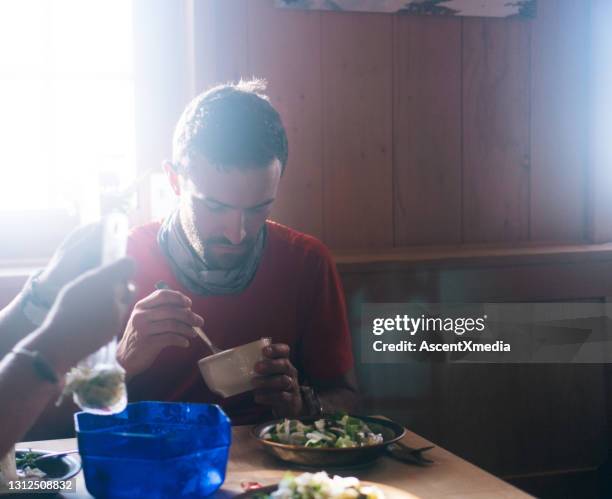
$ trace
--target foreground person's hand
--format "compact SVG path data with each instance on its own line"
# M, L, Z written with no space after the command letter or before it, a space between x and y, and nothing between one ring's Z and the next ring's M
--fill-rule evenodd
M180 292L166 289L162 289L154 292L136 303L128 322L123 336L118 346L117 358L126 371L129 378L147 369L154 361L162 350L170 346L186 348L190 346L190 339L195 338L194 326L202 326L204 322L203 318L191 311L191 300Z
M102 229L102 223L98 222L77 228L67 236L54 253L50 261L37 279L38 283L37 288L38 292L50 306L53 303L61 288L85 272L99 265L101 261Z
M102 224L99 222L76 229L68 236L54 254L50 261L41 273L31 280L21 293L14 298L9 304L0 311L0 358L7 353L21 340L38 327L54 303L61 288L78 277L84 272L98 266L101 258ZM25 306L35 302L35 309Z
M277 343L263 348L264 359L255 365L255 371L259 376L253 379L254 394L255 402L264 405L270 406L278 417L287 417L300 415L304 406L300 393L297 369L293 365L289 358L290 347L285 344Z
M109 342L116 334L123 321L129 305L123 302L132 300L127 285L128 279L133 275L134 265L130 259L123 259L88 272L63 288L41 327L24 338L13 347L13 353L0 360L0 398L2 405L0 420L0 455L6 453L14 443L21 440L50 402L57 400L62 386L61 379L66 372L84 358ZM62 416L68 417L69 411L73 412L72 406L66 405ZM33 362L31 355L39 360Z
M125 258L111 264L90 271L75 280L61 290L54 305L42 326L34 333L23 340L19 346L28 349L31 343L37 345L34 349L42 352L59 374L66 372L84 358L112 340L124 322L131 295L127 284L134 271L134 264L132 260Z

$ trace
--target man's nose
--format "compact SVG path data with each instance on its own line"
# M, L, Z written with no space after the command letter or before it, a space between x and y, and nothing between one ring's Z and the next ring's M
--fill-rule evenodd
M227 216L225 224L224 236L233 244L239 245L245 238L246 234L243 210L232 210Z

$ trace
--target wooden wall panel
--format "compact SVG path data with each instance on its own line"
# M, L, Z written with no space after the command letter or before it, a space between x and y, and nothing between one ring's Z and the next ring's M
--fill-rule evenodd
M248 26L246 2L242 0L217 0L213 2L214 8L214 17L216 21L216 35L215 46L216 64L215 69L217 83L223 83L230 81L238 81L242 77L249 78L248 43Z
M532 73L531 96L531 239L536 240L584 240L585 224L587 167L587 141L588 137L587 116L588 57L589 3L579 0L539 0L537 17L532 21L531 48Z
M591 28L589 40L590 45L589 58L590 65L589 78L589 103L590 119L588 125L590 135L589 154L589 218L588 231L590 240L595 243L612 241L612 199L610 186L612 186L612 147L610 147L610 117L612 113L612 95L610 91L612 87L612 35L609 25L609 20L612 15L612 2L605 0L591 0Z
M192 83L191 93L192 97L202 92L217 82L216 68L217 64L216 58L217 48L217 23L215 17L215 0L185 0L187 4L186 13L186 25L187 36L191 43L189 58L189 65L191 73Z
M456 243L461 242L461 19L397 16L394 19L394 88L393 116L394 176L393 182L395 246Z
M192 0L195 20L193 25L195 90L209 83L260 75L269 78L271 98L286 119L291 149L289 167L274 216L280 221L323 238L331 247L354 249L413 245L494 242L584 240L589 220L591 232L606 233L606 200L588 172L588 87L588 57L590 12L587 3L576 0L541 0L535 20L413 17L378 14L290 11L273 8L273 0ZM600 208L589 211L588 202Z
M322 120L320 40L321 12L314 12L274 9L272 0L248 2L249 34L249 52L250 74L268 80L268 94L281 115L288 135L289 147L289 159L273 214L275 220L318 237L323 236L323 215L322 182L323 173L321 124Z
M322 16L322 30L321 34L323 111L322 121L324 182L323 186L324 226L325 241L333 248L389 247L393 244L392 207L392 41L391 16L379 14L351 14L329 12Z
M608 443L606 432L609 416L606 411L608 395L603 365L535 364L526 365L464 364L430 363L419 367L409 363L386 365L357 363L368 411L384 413L407 425L412 429L473 463L501 476L535 475L555 472L561 474L583 469L594 469L605 460ZM453 302L457 303L565 301L601 301L612 293L612 252L574 260L540 255L537 260L510 261L506 258L474 257L467 262L429 261L404 262L393 267L379 264L363 265L362 271L354 264L338 264L346 295L353 335L359 340L361 305L367 302Z
M528 239L529 231L529 77L530 23L515 19L493 20L471 18L463 20L463 220L465 242L515 241Z

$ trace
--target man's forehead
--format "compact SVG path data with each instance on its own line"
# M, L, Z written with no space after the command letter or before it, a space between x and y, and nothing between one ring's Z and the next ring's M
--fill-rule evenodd
M280 178L281 168L279 160L275 160L266 167L254 166L231 166L220 168L211 164L202 158L195 158L190 161L185 181L190 194L196 197L204 199L212 199L229 205L246 207L255 205L276 197L276 192Z

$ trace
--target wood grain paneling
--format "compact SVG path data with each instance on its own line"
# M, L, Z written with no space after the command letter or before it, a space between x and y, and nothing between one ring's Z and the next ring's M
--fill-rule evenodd
M275 220L321 238L323 230L322 178L323 174L321 125L322 120L321 93L320 27L321 13L315 12L274 9L272 0L248 2L249 34L249 53L250 73L268 80L268 94L273 104L280 113L287 131L289 146L289 159L273 214Z
M247 6L244 0L213 1L214 9L214 18L216 22L216 38L215 42L216 62L216 79L218 83L222 83L239 80L250 76L248 56L248 33Z
M215 17L215 0L186 0L187 4L186 12L187 16L187 35L191 42L190 59L189 63L191 72L192 84L192 97L202 92L217 83L216 69L217 65L216 57L217 49L217 23Z
M359 363L358 372L362 380L369 411L388 414L477 465L502 476L559 473L596 467L603 462L607 448L607 386L602 365L493 365L477 365L432 363L425 365L431 371L415 378L415 364L382 365ZM601 300L612 292L612 250L609 245L605 251L595 250L596 258L565 260L556 255L508 260L507 255L471 256L468 262L431 261L425 251L420 260L408 260L394 268L375 263L364 266L361 273L353 263L338 265L347 298L353 334L360 334L360 310L363 302L446 302L463 303Z
M591 30L589 39L590 43L589 102L590 120L588 126L590 135L589 154L589 222L588 227L589 237L592 242L603 242L612 241L612 197L611 193L612 179L612 150L610 139L610 117L612 113L612 95L610 91L612 87L612 36L609 26L609 20L612 13L612 2L604 0L591 0Z
M599 365L448 365L438 366L433 389L437 394L441 438L451 449L461 449L460 455L498 475L510 475L585 468L595 468L604 461L607 445L603 366Z
M585 196L588 128L583 125L587 122L588 109L586 105L588 80L588 47L589 13L588 2L573 0L539 0L538 5L538 16L533 20L531 39L531 65L532 69L531 102L531 240L580 240L585 238Z
M493 20L471 18L463 20L463 220L464 242L515 241L528 239L529 230L529 50L530 24L517 19Z
M373 248L427 244L583 240L587 229L587 184L596 195L600 186L587 178L587 57L589 9L578 0L542 0L535 20L418 17L352 13L289 11L274 8L273 0L193 0L199 22L194 23L196 83L233 80L254 75L268 78L270 97L285 118L290 140L290 163L274 216L280 221L316 235L335 248ZM602 209L591 210L591 228L605 226L601 219ZM593 202L605 205L601 194Z
M323 196L325 241L332 247L387 247L393 244L392 207L392 112L392 41L391 16L378 14L326 13L322 18L321 46L322 58L323 119L321 124L323 139L324 192Z
M394 20L394 98L393 115L394 177L393 181L395 245L458 243L461 239L461 23L460 19L398 16Z

